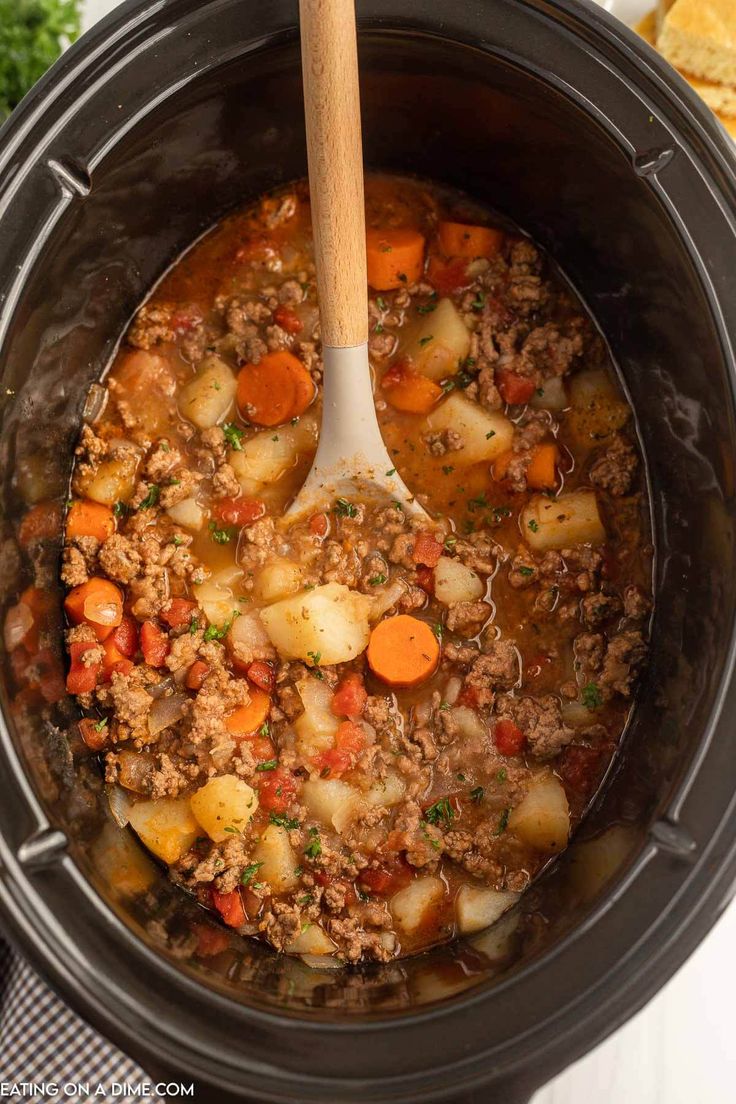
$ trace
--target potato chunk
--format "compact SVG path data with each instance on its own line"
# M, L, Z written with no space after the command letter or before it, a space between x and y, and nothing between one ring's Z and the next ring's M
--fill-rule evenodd
M458 926L461 933L466 934L481 931L497 921L503 913L513 906L519 898L519 893L498 891L487 887L464 884L459 890L456 898L455 907Z
M219 424L233 404L237 386L236 379L231 369L222 359L215 355L211 355L204 358L196 374L180 391L179 405L182 416L201 428L206 428Z
M299 680L296 684L305 711L294 722L297 752L307 759L334 746L334 739L340 722L331 710L333 691L323 682L311 676Z
M444 298L439 300L434 311L427 315L408 333L406 342L402 344L401 352L411 360L413 368L419 373L435 381L456 374L470 349L470 333L458 311L450 299Z
M428 910L444 896L445 886L439 877L428 876L416 878L407 886L394 895L389 904L389 908L397 926L408 934L415 932L421 925Z
M241 569L234 566L213 575L203 583L198 585L193 588L195 598L203 610L209 622L219 628L230 622L236 625L239 619L236 614L241 611L233 588L242 577L243 573Z
M319 925L311 924L303 931L289 944L285 947L286 953L291 954L330 955L336 950L336 945Z
M340 833L358 815L361 798L359 791L348 783L335 779L313 779L303 783L302 798L312 816L326 825L333 827Z
M301 659L307 663L328 664L347 662L366 649L370 633L368 618L371 603L369 598L337 583L329 583L274 604L261 611L261 619L273 644L283 659Z
M564 788L559 779L551 774L542 774L534 780L526 796L511 812L508 822L508 828L524 842L544 853L553 854L563 850L567 844L570 830L570 819L568 802Z
M452 452L452 461L456 467L492 461L511 447L513 436L513 425L502 413L489 412L455 391L437 407L427 418L427 427L430 432L453 431L460 435L463 442L462 447Z
M176 524L193 531L198 531L202 529L205 521L205 513L194 497L188 497L166 509L168 514Z
M242 443L242 449L229 452L228 461L234 469L244 494L253 494L263 486L273 484L297 464L300 455L310 455L316 447L317 425L313 416L303 416L295 426L288 425L257 434Z
M254 596L260 601L267 605L286 598L300 590L303 584L303 573L300 565L284 558L279 558L268 561L257 573L253 589Z
M474 601L482 597L485 591L485 586L477 573L459 561L442 555L434 569L434 592L437 600L448 606L460 602L467 602Z
M235 775L230 774L212 778L191 796L190 805L193 815L214 842L222 842L243 831L258 808L258 798L256 792L242 779Z
M257 882L264 881L278 893L289 892L297 887L299 879L295 872L299 863L289 841L288 832L284 827L272 824L266 828L254 850L253 859L262 864L253 880Z
M603 370L596 369L575 374L571 379L569 389L571 408L566 416L566 429L577 443L588 446L609 436L624 425L630 417L629 406L621 400L608 373Z
M595 493L591 489L562 494L554 499L540 494L532 497L521 515L521 529L530 547L536 551L557 550L587 543L597 545L604 543L606 536L599 512Z
M95 502L112 507L117 501L127 502L133 494L140 453L132 447L118 450L109 458L103 461L95 468L75 480L75 489L81 494Z
M384 778L377 780L362 797L370 805L376 807L388 807L398 804L403 800L406 788L403 780L397 772L389 771Z
M163 798L135 803L130 810L130 823L146 847L167 864L173 864L186 853L195 841L201 830L191 810L188 797L179 798Z

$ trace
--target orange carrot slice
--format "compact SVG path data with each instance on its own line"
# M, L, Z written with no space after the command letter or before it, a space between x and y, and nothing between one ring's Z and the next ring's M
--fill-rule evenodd
M502 231L489 227L470 225L449 221L444 221L439 223L439 239L441 248L447 257L464 257L468 258L489 257L499 251L503 245L504 235Z
M237 401L242 416L247 420L258 425L270 427L283 424L304 413L313 400L315 393L315 386L309 373L301 361L288 351L282 350L267 354L257 365L247 363L238 374Z
M393 687L412 687L428 679L434 672L439 661L440 649L436 636L427 623L409 615L401 614L382 621L372 630L367 651L368 663L374 674L384 682Z
M388 370L381 381L381 386L386 392L386 398L394 408L403 412L417 414L426 414L432 409L443 395L442 388L432 380L411 370L406 364L398 363Z
M104 540L115 532L115 520L112 510L107 506L88 500L75 500L70 506L66 521L66 536L68 540L78 537L94 537L100 541Z
M93 577L86 583L73 588L68 594L64 604L68 616L74 624L87 623L93 628L98 639L102 641L121 623L123 616L123 597L119 588L113 583L105 578Z
M396 289L418 281L423 276L425 239L418 231L405 228L383 230L369 229L366 234L368 283L374 289L379 291Z
M531 488L537 490L553 490L557 482L556 468L559 454L557 446L552 442L539 444L533 450L531 459L526 471L527 485Z
M250 701L232 712L225 720L225 727L232 734L239 738L246 736L255 732L265 723L269 713L271 702L270 696L258 688L250 686Z

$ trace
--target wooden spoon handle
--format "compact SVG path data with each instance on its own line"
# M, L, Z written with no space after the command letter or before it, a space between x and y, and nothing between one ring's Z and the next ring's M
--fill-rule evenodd
M325 345L338 348L360 345L368 340L366 256L363 171L355 13L353 0L300 0L301 45L310 190L322 340Z

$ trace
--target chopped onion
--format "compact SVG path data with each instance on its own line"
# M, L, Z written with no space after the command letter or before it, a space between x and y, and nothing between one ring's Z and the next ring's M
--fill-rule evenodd
M22 601L8 609L4 624L4 643L6 651L11 652L22 643L33 625L33 615L27 604Z
M148 724L149 732L153 736L176 723L184 715L188 700L184 694L176 693L170 696L158 698L154 703L148 715Z
M443 696L443 700L451 705L455 704L462 688L462 680L456 676L451 676L446 684Z
M423 700L417 704L414 710L414 719L417 725L421 727L425 725L430 721L432 710L432 706L429 700Z
M176 688L174 677L169 675L157 683L148 684L145 689L152 698L159 699Z
M129 821L129 816L133 803L123 788L118 785L112 785L107 787L107 794L109 806L113 818L119 828L125 828Z
M129 750L121 750L118 756L119 763L118 778L119 783L125 790L143 794L149 791L150 776L155 766L154 756L147 752L136 752Z

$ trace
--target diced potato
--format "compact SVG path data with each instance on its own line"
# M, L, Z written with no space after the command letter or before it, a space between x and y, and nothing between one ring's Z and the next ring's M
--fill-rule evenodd
M607 437L623 426L631 415L628 405L620 399L609 375L603 370L591 370L576 374L570 379L569 392L571 409L567 413L565 422L566 430L577 443L588 446Z
M583 544L601 545L605 542L606 536L599 512L595 493L591 490L581 490L559 495L555 499L539 494L530 499L521 516L521 528L530 547L536 551L557 550Z
M434 569L434 593L437 600L448 606L460 602L474 601L482 597L485 592L485 586L478 574L458 560L442 555Z
M302 798L312 816L316 819L340 832L355 819L359 811L361 796L359 791L347 783L340 780L327 778L307 780L303 785Z
M273 484L297 464L300 455L311 455L316 447L317 431L316 421L311 417L303 416L295 426L283 426L256 434L251 438L243 442L241 450L232 450L228 456L228 461L234 469L244 494L252 494L265 485Z
M270 639L257 610L243 613L233 621L227 637L228 644L233 652L246 662L250 662L253 656L266 657L272 650Z
M629 826L615 825L594 839L572 844L569 853L568 876L570 883L581 896L588 900L593 898L601 891L630 856L636 840L636 830Z
M530 401L530 406L536 409L544 409L559 412L568 407L569 403L562 376L554 376L545 380Z
M166 798L137 802L130 811L130 824L137 833L146 847L167 864L173 864L186 853L201 833L201 829L191 810L188 797Z
M286 559L277 558L268 562L258 571L254 583L253 593L258 600L266 604L270 604L294 594L303 587L303 573L300 565Z
M542 774L534 780L528 792L519 805L512 810L508 822L508 828L523 841L541 852L552 854L563 850L567 844L570 830L570 819L568 802L564 788L559 779L551 774Z
M458 926L461 933L466 934L480 931L495 923L503 914L516 903L520 895L509 891L503 892L486 887L466 884L459 889L456 899L455 908Z
M363 796L363 800L373 807L388 807L398 804L403 800L405 793L405 784L400 775L395 772L388 772L385 778L376 781Z
M167 509L167 513L176 524L192 531L200 531L205 523L205 512L193 497L189 497L180 501Z
M253 880L266 882L277 894L292 891L297 887L299 879L295 872L298 866L298 862L288 837L288 831L282 826L270 824L264 832L253 852L253 860L262 864Z
M408 934L415 932L421 925L428 910L445 895L445 885L439 877L427 876L416 878L407 886L394 895L389 904L389 908L397 926Z
M460 733L467 741L474 741L482 746L484 741L488 739L488 728L477 712L468 706L456 705L450 708L449 712L451 717L457 725Z
M334 746L334 739L340 722L331 710L333 692L324 682L312 677L299 679L296 685L302 701L304 711L295 721L293 726L296 734L296 748L299 754L308 759Z
M370 633L368 619L371 603L369 598L337 583L329 583L274 604L261 611L261 619L275 647L284 659L301 659L308 663L333 664L350 661L367 647Z
M410 359L416 371L434 380L442 379L456 374L468 354L470 346L470 333L458 311L450 299L444 298L439 300L434 311L424 316L418 324L408 334L400 350L402 354Z
M502 413L488 411L457 392L453 392L427 418L427 428L433 432L452 430L462 436L463 446L452 453L452 462L456 467L492 461L511 447L513 436L513 425Z
M190 807L197 821L214 842L222 842L235 835L242 833L258 808L258 797L253 788L237 775L229 774L212 778L195 792L190 799Z
M193 588L194 596L204 612L209 622L219 628L233 620L234 612L239 611L240 607L234 592L234 586L244 574L240 568L232 567L213 575L203 583ZM234 627L241 618L237 618L233 623Z
M336 945L318 924L311 924L284 948L288 954L331 955L336 949Z
M75 489L82 495L98 503L113 507L117 501L127 502L133 493L139 460L139 454L134 448L129 449L121 449L108 459L104 460L93 470L75 479Z
M231 369L222 359L215 355L209 355L203 359L197 373L180 391L179 406L182 416L201 428L207 428L218 424L231 408L237 388L236 379Z
M106 823L90 851L93 864L103 881L121 895L134 895L144 892L155 882L157 870L135 839L126 831L110 823Z

